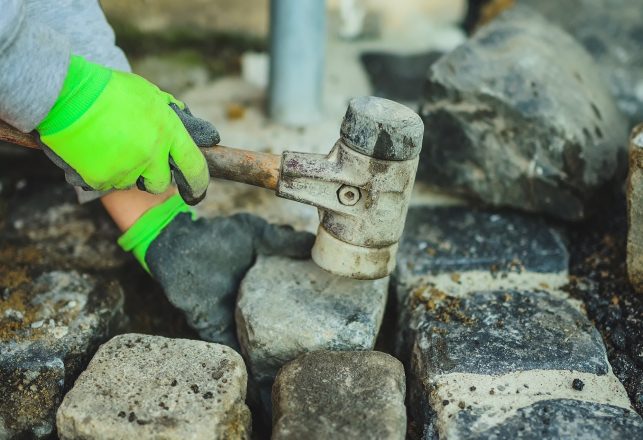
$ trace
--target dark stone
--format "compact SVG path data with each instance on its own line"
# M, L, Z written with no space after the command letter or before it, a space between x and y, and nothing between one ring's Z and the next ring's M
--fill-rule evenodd
M626 202L623 194L619 193L612 197L595 218L569 228L570 269L571 281L565 289L573 296L583 301L589 317L602 335L607 347L608 358L613 368L614 373L623 383L636 410L643 415L643 363L639 363L641 346L638 342L643 340L643 296L634 290L628 280L626 268L626 247L627 227ZM625 336L626 342L619 335L613 337L613 329L622 329Z
M405 381L404 369L399 361L385 353L370 351L346 352L318 351L306 354L287 364L280 370L273 388L273 400L274 416L273 439L309 439L360 438L404 439L406 434Z
M490 427L472 430L472 428L481 415L474 410L465 410L458 412L454 420L448 423L448 438L463 438L475 440L492 439L503 440L526 439L543 440L547 439L556 440L566 438L608 439L633 439L643 437L643 422L637 413L618 407L565 399L541 401L521 409L501 423Z
M509 206L531 211L546 213L567 220L583 219L591 210L607 185L625 172L627 127L593 59L573 38L528 8L515 7L481 29L468 41L434 63L429 71L420 113L425 123L424 143L418 178L445 191L459 193L495 206Z
M373 95L397 101L416 102L421 97L427 71L433 63L442 56L442 52L430 51L425 53L405 55L383 52L364 52L360 58L368 76L373 90Z
M560 235L541 219L517 213L507 212L502 213L473 209L469 207L410 207L398 255L398 267L396 276L402 283L412 276L473 270L486 270L498 273L528 271L542 273L558 273L566 270L568 265L568 255Z
M54 432L56 410L63 397L99 345L109 337L122 319L123 295L120 286L115 282L107 282L85 274L57 271L39 273L5 266L0 271L0 291L4 291L3 300L0 304L0 438L19 436L42 438Z
M537 0L521 0L521 2L533 8L577 38L580 43L591 53L604 74L620 108L630 119L632 125L643 121L643 53L640 46L643 41L643 21L641 11L642 6L640 0L569 0L556 2Z
M575 390L582 391L585 385L583 381L579 379L574 379L572 385L572 386Z
M115 244L120 233L98 203L79 205L74 189L66 184L50 184L34 181L29 181L12 195L9 201L2 238L21 252L29 252L35 262L55 269L86 270L91 271L120 269L131 258Z
M504 291L471 292L466 298L454 298L437 293L432 295L425 307L426 311L416 332L413 354L420 368L422 377L434 377L439 374L459 372L496 375L516 371L536 369L571 370L602 375L607 374L609 367L605 359L606 354L600 335L583 314L564 299L558 299L544 291Z

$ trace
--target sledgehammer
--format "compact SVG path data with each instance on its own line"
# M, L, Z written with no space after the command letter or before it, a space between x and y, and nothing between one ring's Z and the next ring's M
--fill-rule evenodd
M218 145L201 149L208 163L211 176L275 190L277 196L315 206L319 209L320 222L316 240L312 250L312 258L322 268L332 273L358 279L377 279L389 275L394 269L398 244L404 225L421 150L424 127L420 117L407 107L389 100L373 97L360 97L351 100L341 126L340 137L327 155L293 152L288 152L278 155L241 150ZM0 140L29 147L38 147L34 137L2 124L0 128Z

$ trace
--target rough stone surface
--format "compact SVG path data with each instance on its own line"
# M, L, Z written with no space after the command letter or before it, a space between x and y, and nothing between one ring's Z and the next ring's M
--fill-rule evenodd
M66 396L57 414L57 427L61 439L109 439L126 438L209 439L213 438L242 439L250 437L250 413L244 403L247 377L241 356L228 347L201 341L174 339L136 334L126 334L114 338L102 346Z
M44 272L9 263L0 255L0 438L23 437L41 438L53 433L55 412L63 397L100 343L107 339L122 318L123 308L123 294L117 282L105 283L92 276L72 271L56 271ZM1 254L11 249L4 248Z
M533 8L577 38L577 39L594 58L608 80L610 88L616 99L619 108L630 117L632 125L643 121L643 54L640 49L643 38L643 23L641 19L641 2L637 0L570 0L559 2L536 0L521 0L521 2Z
M460 305L459 298L475 288L479 290L509 289L513 290L555 288L567 283L568 255L560 234L540 219L517 213L498 213L461 206L431 207L418 207L409 208L403 236L398 253L398 263L394 278L399 322L397 350L399 355L404 358L408 357L416 329L423 323L425 306L445 302L455 312L459 312Z
M576 220L585 217L605 185L625 171L627 127L591 56L570 36L528 8L516 6L476 33L473 38L439 60L430 69L425 90L425 99L420 113L425 123L424 144L418 178L448 191L458 192L496 206L509 206L553 215L563 219Z
M479 374L502 374L513 371L537 369L563 370L568 369L600 375L607 374L609 370L604 347L599 333L581 312L565 299L553 298L546 290L522 291L505 289L496 291L472 292L464 298L450 297L435 291L430 293L417 290L415 300L425 303L426 315L417 331L414 348L414 356L422 356L423 373L432 376L453 372L463 372Z
M33 262L61 269L97 271L109 270L121 268L131 258L115 244L119 233L100 205L96 203L83 206L79 205L75 192L67 183L40 182L25 180L17 182L17 189L9 200L3 226L3 237L8 245L5 249L17 248L23 253L28 252L33 258Z
M167 301L160 290L133 258L120 250L116 244L118 231L98 202L79 206L74 192L64 181L63 175L41 152L12 146L0 146L0 438L21 436L29 438L47 436L55 426L55 411L64 395L87 364L100 344L115 332L120 332L125 328L168 335L191 335L183 318Z
M630 156L629 173L627 189L628 211L627 263L628 275L631 283L637 291L643 292L643 123L634 129L632 133L630 145Z
M616 438L620 433L637 434L640 430L641 419L632 409L627 393L611 369L601 337L585 315L579 301L571 299L562 289L567 282L568 253L559 233L541 220L514 213L492 213L464 207L412 207L409 212L394 279L398 313L398 352L409 364L409 408L412 419L410 436L425 438L555 438L559 435L590 438L599 431L601 438ZM559 414L548 416L548 412L564 401L572 402L562 406ZM583 413L589 415L580 421L574 418Z
M379 352L341 352L319 351L306 354L287 364L280 371L273 388L274 416L273 439L328 439L332 438L353 439L373 438L382 439L404 439L406 434L405 383L404 371L401 363L389 355Z
M529 406L519 409L500 424L490 427L481 422L482 414L469 410L459 411L448 432L447 438L465 438L474 440L493 439L549 439L554 440L566 438L589 439L634 439L643 437L643 421L635 412L624 408L590 402L581 402L569 399L541 401Z
M372 281L360 281L336 276L322 270L311 261L292 260L280 257L259 257L241 284L236 313L237 334L252 377L258 383L264 408L268 409L270 405L270 388L278 370L286 363L306 352L325 349L336 350L368 350L373 348L382 319L387 297L388 279Z
M498 278L505 278L504 274L530 272L547 274L565 272L568 264L568 255L560 233L547 225L542 219L514 212L498 212L462 206L428 207L416 206L409 209L398 256L398 277L401 281L425 274L437 275L438 274L478 270L495 273Z

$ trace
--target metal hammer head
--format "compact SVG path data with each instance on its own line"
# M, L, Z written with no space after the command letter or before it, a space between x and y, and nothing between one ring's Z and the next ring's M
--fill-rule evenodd
M402 233L418 163L418 156L421 149L424 126L419 116L407 107L386 99L371 97L362 97L351 100L340 131L340 138L327 156L301 153L287 152L283 154L281 174L276 195L319 207L320 223L316 241L312 251L312 258L319 266L333 273L359 279L377 279L389 275L394 268L398 242Z

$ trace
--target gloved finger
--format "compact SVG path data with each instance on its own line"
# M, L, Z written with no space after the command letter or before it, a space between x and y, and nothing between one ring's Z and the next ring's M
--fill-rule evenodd
M85 182L78 172L70 166L59 156L45 144L41 142L39 136L37 136L37 142L44 153L55 165L64 171L66 181L70 184L81 188L86 191L94 190L94 188Z
M278 255L287 257L304 259L310 257L310 253L316 236L308 232L297 231L288 225L277 225L271 224L260 217L249 214L238 214L234 216L245 222L250 231L254 239L254 245L258 254L267 255Z
M181 107L174 103L170 103L170 106L177 115L192 138L198 147L207 147L217 145L220 141L220 135L216 128L210 123L194 116L192 114L187 106Z
M166 102L172 106L173 105L177 107L182 110L186 107L186 104L182 101L176 98L171 94L163 91L162 91L161 92L166 100Z
M177 120L178 127L174 128L176 133L173 144L170 149L171 164L175 180L180 194L187 204L191 205L195 205L205 197L210 178L206 161L203 155L180 122Z
M138 188L153 194L159 194L165 192L171 183L171 175L169 163L160 156L148 165L148 166L142 173L137 182Z

